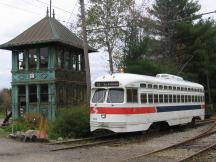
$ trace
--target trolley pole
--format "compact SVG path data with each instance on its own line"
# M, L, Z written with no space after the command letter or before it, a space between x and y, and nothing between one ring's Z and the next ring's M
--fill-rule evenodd
M86 28L85 11L85 7L84 0L80 0L81 12L82 27L83 41L84 54L85 64L86 80L87 87L87 91L86 98L87 104L88 106L90 101L90 97L91 81L90 68L89 63L88 50L87 37Z

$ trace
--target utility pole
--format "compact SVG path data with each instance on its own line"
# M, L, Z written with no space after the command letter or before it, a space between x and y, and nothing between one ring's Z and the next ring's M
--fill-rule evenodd
M87 91L86 97L87 103L87 105L89 105L90 99L91 81L90 68L89 64L88 49L87 37L86 28L85 11L85 7L84 0L80 0L81 12L82 27L83 41L84 52L85 66L86 77Z

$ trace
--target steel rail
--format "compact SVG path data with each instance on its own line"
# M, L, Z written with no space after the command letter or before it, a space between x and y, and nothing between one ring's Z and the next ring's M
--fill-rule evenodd
M215 143L211 145L207 147L206 147L203 149L185 158L183 158L180 160L177 161L179 162L185 162L186 160L190 160L192 158L197 156L202 153L207 151L215 147L216 147L216 143Z
M146 156L160 152L164 151L177 146L187 143L191 142L209 135L216 133L216 131L211 132L216 126L216 120L212 126L211 126L206 130L200 134L196 136L181 142L165 147L161 149L156 150L142 154L132 157L118 161L119 162L126 162L131 160L140 158Z
M93 137L91 137L79 139L71 139L63 141L52 142L47 145L54 145L69 144L81 142L87 142L88 141L101 139L111 137L116 135L116 133L112 134L104 135Z
M52 152L57 151L66 150L79 148L90 147L98 145L100 145L113 142L118 141L116 139L114 140L109 140L96 142L84 144L79 145L75 145L66 147L63 147L55 149L50 150L50 151L54 151Z

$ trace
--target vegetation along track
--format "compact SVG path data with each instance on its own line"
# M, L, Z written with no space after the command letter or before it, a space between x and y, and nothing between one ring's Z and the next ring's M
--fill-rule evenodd
M214 122L211 126L200 134L192 138L178 143L167 147L137 156L132 157L119 161L120 162L139 162L143 161L154 162L160 161L161 162L182 162L194 157L195 156L211 148L216 146L216 122ZM206 121L202 122L205 123Z

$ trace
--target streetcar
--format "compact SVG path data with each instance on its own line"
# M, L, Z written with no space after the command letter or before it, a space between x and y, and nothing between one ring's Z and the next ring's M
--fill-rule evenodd
M99 129L106 129L115 132L131 132L148 130L154 123L166 122L169 126L182 125L193 122L196 119L204 120L205 112L205 105L204 88L202 85L185 80L181 77L168 74L157 74L155 77L151 76L123 73L118 73L114 74L110 74L104 75L98 78L92 83L90 107L90 128L92 132Z

